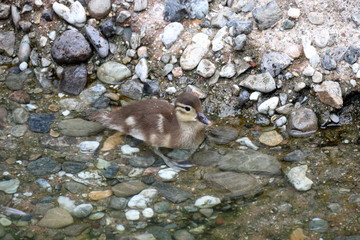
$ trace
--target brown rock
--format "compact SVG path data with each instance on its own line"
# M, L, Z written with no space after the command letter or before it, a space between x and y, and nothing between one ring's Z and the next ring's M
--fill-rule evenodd
M271 147L279 145L284 139L283 138L280 134L275 131L268 131L270 132L265 132L260 135L259 140L262 143L268 146L272 146Z
M48 210L45 215L39 222L39 226L51 228L62 228L72 224L74 222L72 217L69 212L64 209L60 208L54 208L49 210Z
M298 228L292 232L290 236L290 240L305 240L306 238L306 236L304 234L302 229L300 228Z
M107 190L103 191L93 191L88 194L88 197L92 200L98 200L106 198L111 196L114 193L110 190Z
M146 185L140 181L130 181L132 182L128 182L120 183L112 187L112 190L115 196L116 195L118 197L125 197L132 196L147 188L147 185Z
M340 86L338 82L330 81L324 81L320 86L319 88L315 89L320 100L322 102L325 104L338 109L342 108L343 104L342 92Z
M82 90L84 89L87 82L87 72L85 63L80 65L76 65L67 67L65 67L63 73L63 77L60 83L60 89L65 92L72 95L79 95Z
M26 104L30 103L30 95L24 91L22 90L18 90L20 91L16 91L12 92L9 96L9 99L15 102L22 104Z

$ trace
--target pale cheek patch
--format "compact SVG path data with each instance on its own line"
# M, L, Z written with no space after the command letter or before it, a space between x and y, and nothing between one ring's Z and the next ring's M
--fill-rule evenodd
M136 123L136 121L134 117L132 116L130 116L125 119L125 123L129 126L134 126Z
M111 125L107 125L108 128L119 131L120 132L124 132L123 128L122 127L122 126L114 124L109 124Z

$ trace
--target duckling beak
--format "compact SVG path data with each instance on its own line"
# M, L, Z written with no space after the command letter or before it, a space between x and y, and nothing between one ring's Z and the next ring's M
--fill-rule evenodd
M198 113L196 119L202 123L204 123L206 125L211 126L212 124L212 122L202 113Z

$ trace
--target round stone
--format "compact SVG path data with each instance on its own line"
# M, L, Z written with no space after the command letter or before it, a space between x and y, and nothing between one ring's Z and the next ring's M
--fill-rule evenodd
M117 62L111 61L105 63L100 66L97 72L97 76L99 80L105 83L112 84L118 84L123 80L131 76L131 71L124 65Z

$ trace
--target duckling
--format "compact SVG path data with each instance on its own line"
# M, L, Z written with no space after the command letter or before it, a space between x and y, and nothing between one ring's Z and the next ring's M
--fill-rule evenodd
M155 154L162 158L165 163L170 167L176 169L184 170L183 167L188 167L193 165L181 164L165 156L160 152L159 147L175 149L195 149L203 142L204 138L205 126L212 126L212 122L207 118L203 112L199 98L191 93L185 92L178 96L173 106L166 101L155 99L150 99L133 102L114 111L110 112L105 111L92 114L89 119L99 122L106 127L120 132L141 140L151 147Z

